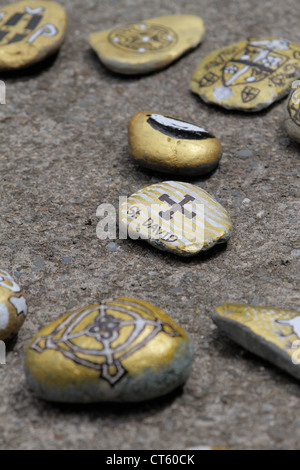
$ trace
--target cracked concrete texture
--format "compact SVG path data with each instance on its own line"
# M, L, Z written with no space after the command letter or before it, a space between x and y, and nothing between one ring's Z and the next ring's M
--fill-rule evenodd
M140 0L60 0L70 15L67 39L57 56L31 71L2 75L7 87L7 104L0 106L1 229L0 240L1 267L14 275L27 293L30 312L17 340L10 346L6 365L0 366L0 448L7 449L182 449L200 444L255 449L300 448L299 383L280 370L245 351L220 334L211 321L210 314L219 303L234 301L300 310L299 278L300 239L299 230L299 145L290 141L284 127L285 99L265 111L251 115L225 111L205 104L188 90L190 77L200 60L212 50L250 36L280 36L300 43L297 0L247 1L201 0L154 0L147 2ZM195 347L195 359L190 377L184 389L162 399L138 405L65 406L45 403L34 396L27 388L23 372L24 351L29 340L40 328L75 306L85 305L114 295L130 295L147 300L161 307L189 332ZM204 254L187 260L157 251L144 242L117 239L112 250L110 240L99 241L96 236L96 209L103 201L117 206L119 195L129 195L148 184L173 178L144 170L135 165L127 152L127 124L132 115L145 108L180 117L205 127L219 137L224 147L224 154L218 169L208 177L189 181L216 195L232 217L235 230L227 247L217 247ZM207 32L202 45L165 70L143 77L122 77L106 70L91 51L87 41L89 33L121 24L172 13L188 13L203 16Z

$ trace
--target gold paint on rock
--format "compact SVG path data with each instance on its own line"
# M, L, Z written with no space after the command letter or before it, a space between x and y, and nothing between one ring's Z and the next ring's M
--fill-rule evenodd
M292 90L287 101L285 125L288 133L290 137L300 143L300 79L296 83L296 87L292 89Z
M169 15L142 21L138 23L124 26L91 34L89 42L90 45L98 55L100 60L110 69L118 73L131 74L141 74L164 68L176 59L180 57L183 53L199 44L205 32L203 21L200 17L192 15Z
M127 376L140 376L146 368L154 371L170 364L182 342L189 342L187 335L182 328L175 324L167 314L158 308L147 302L130 298L121 297L72 311L44 328L31 340L26 352L26 366L37 381L51 387L65 387L71 384L75 386L85 385L89 383L98 383L100 379L113 387L119 383Z
M9 70L22 68L33 64L45 58L56 51L62 43L64 38L67 26L67 17L65 9L56 2L42 0L38 1L28 0L5 6L0 8L0 70Z
M207 102L219 105L228 109L237 109L247 111L258 111L269 106L274 102L287 95L293 81L299 77L300 67L300 45L280 38L272 37L265 38L250 38L234 44L212 52L202 60L192 77L190 85L191 90Z
M8 340L15 336L23 324L27 313L27 306L25 296L13 278L6 272L0 269L0 340L3 341Z
M126 230L131 238L139 238L143 239L160 250L169 251L181 256L192 256L210 248L217 243L226 242L231 236L232 226L229 214L221 205L205 191L192 184L175 181L168 181L149 186L138 191L129 197L120 209L120 228Z
M216 308L216 312L212 315L214 322L235 341L252 352L280 366L296 377L300 379L300 355L299 351L300 343L300 312L291 311L282 309L231 303L226 303ZM298 357L299 362L296 366L291 359Z
M222 149L220 141L216 138L204 130L188 122L182 121L177 118L148 111L142 111L133 116L129 123L128 137L129 151L138 163L144 167L168 173L193 176L207 173L213 170L217 165L221 157Z

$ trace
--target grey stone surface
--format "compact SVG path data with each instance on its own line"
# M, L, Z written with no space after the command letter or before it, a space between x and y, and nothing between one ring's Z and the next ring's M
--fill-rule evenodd
M69 30L64 45L55 60L29 74L1 76L7 87L6 105L0 105L1 145L0 155L1 190L0 251L2 268L20 275L18 281L27 293L29 313L16 342L9 347L6 366L0 365L0 448L44 449L182 449L203 444L255 449L300 448L299 382L240 348L217 331L210 318L214 307L226 301L262 304L296 310L300 308L299 279L299 257L290 254L300 249L299 220L299 169L300 147L289 139L284 126L285 99L259 114L249 115L225 111L206 105L188 91L190 77L199 61L212 50L250 36L278 35L300 43L297 0L237 1L209 0L151 0L96 1L60 0L69 13ZM23 357L27 342L41 327L72 308L117 295L129 295L153 302L163 309L188 331L195 346L195 358L190 377L183 391L154 402L131 406L49 406L27 390L23 369ZM227 248L221 247L187 260L157 251L146 243L120 239L118 252L106 251L107 242L96 238L96 209L101 202L117 205L119 195L129 195L143 187L163 180L164 176L143 170L135 165L127 151L127 123L141 109L152 109L207 126L222 142L224 153L219 168L207 178L189 181L217 196L233 217L234 231ZM207 31L204 44L162 72L144 77L121 77L106 70L90 50L87 41L90 32L141 19L172 13L188 13L203 16ZM249 158L238 157L238 152L247 148L254 154ZM39 256L45 260L45 268L36 268L34 260ZM74 258L72 264L62 264L62 257ZM246 197L252 202L247 206L241 204Z

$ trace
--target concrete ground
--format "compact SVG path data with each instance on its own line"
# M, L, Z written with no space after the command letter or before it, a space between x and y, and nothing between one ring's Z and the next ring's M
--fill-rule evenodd
M27 293L30 312L16 342L10 346L6 365L0 366L0 448L11 449L182 449L200 444L252 449L295 449L300 447L300 384L285 373L242 349L218 332L209 316L221 302L232 301L273 306L295 310L300 309L299 277L299 168L300 146L291 142L284 128L285 99L263 112L251 115L225 111L205 104L188 91L190 77L200 60L212 50L250 36L280 36L300 43L298 0L235 1L223 0L154 0L147 2L140 0L61 0L69 15L69 33L57 57L32 70L15 75L2 75L7 87L7 104L0 106L1 229L0 240L1 268L13 273ZM82 306L114 295L129 295L148 300L164 309L190 333L195 347L195 358L190 377L183 390L153 402L127 406L115 405L71 406L48 404L35 397L27 388L23 371L24 351L29 340L40 328L75 306ZM204 126L221 138L225 153L218 169L206 178L191 181L219 198L232 217L235 229L227 247L220 247L188 260L159 252L143 241L115 240L116 246L96 239L97 207L104 202L117 206L119 195L129 195L142 187L171 177L142 170L133 163L127 151L127 123L132 115L143 108L171 114ZM145 77L121 77L106 70L91 51L87 41L89 33L121 24L173 13L198 14L204 19L207 31L203 44L167 69Z

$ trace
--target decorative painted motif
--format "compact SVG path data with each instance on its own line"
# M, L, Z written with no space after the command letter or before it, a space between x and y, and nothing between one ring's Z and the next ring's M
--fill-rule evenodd
M27 306L24 294L11 275L6 272L7 271L0 270L0 340L7 340L14 336L22 325L25 319L27 312Z
M66 12L60 5L54 2L45 0L37 1L28 0L5 6L0 11L0 69L4 70L22 67L29 65L42 59L55 51L59 47L63 40L66 28Z
M123 363L124 359L128 358L141 349L158 334L162 332L173 337L180 336L178 332L169 324L155 317L154 313L145 304L141 306L133 301L111 300L102 302L99 306L93 306L73 313L52 331L52 333L45 336L37 336L30 348L39 353L52 349L60 353L66 358L71 360L75 363L101 372L99 376L113 386L126 375L127 371ZM79 338L81 343L88 344L82 348L78 343Z
M139 53L154 52L164 50L174 46L178 42L178 37L175 31L168 27L154 24L149 24L148 23L134 24L115 29L108 36L110 43L116 47L128 51Z
M211 53L200 63L191 80L191 90L196 93L205 101L223 106L229 109L239 109L247 111L257 111L266 107L285 96L288 92L293 81L299 76L300 66L300 45L288 41L283 38L270 38L248 39Z
M204 27L202 19L196 16L190 15L169 15L141 21L135 24L127 25L91 34L89 43L105 66L116 72L126 74L140 74L147 73L164 68L183 54L199 44L204 34Z
M148 302L136 299L121 297L78 309L67 314L44 328L31 340L26 352L25 370L29 387L40 397L51 401L79 403L92 403L101 401L132 402L147 400L167 393L184 383L188 376L193 358L193 348L187 333L164 312Z
M182 256L191 256L208 249L216 243L227 241L230 236L232 228L229 216L225 209L206 192L194 185L173 181L169 181L147 187L130 196L127 201L121 206L120 215L121 228L126 230L131 238L139 238L144 239L154 246L162 250L173 252Z

